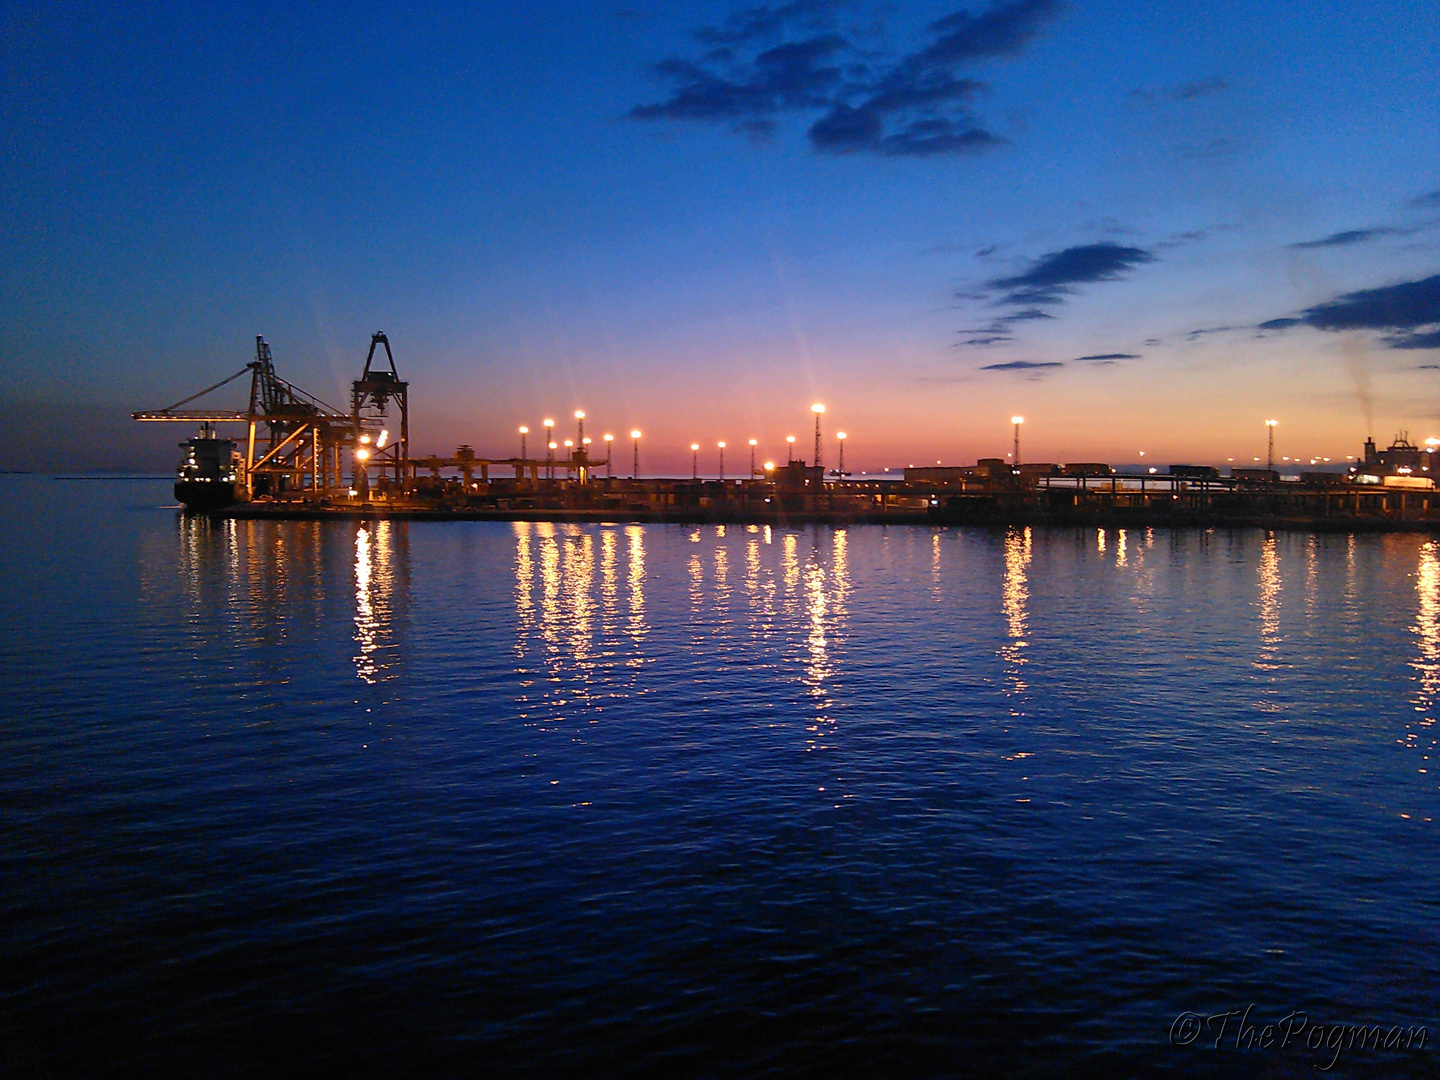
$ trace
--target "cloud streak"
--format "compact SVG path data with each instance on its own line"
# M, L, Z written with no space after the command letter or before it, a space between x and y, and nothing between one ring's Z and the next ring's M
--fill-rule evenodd
M1021 360L1017 360L981 366L980 371L1033 371L1059 368L1064 366L1063 362L1054 361L1048 362L1036 362Z
M1102 242L1076 246L1045 254L1020 274L992 280L985 286L1001 305L1040 310L1060 304L1081 285L1122 279L1139 266L1154 261L1154 253L1138 247Z
M1380 333L1382 341L1392 349L1410 350L1440 348L1440 273L1427 278L1341 294L1332 299L1306 309L1297 315L1275 318L1259 324L1257 329L1263 332L1282 332L1301 326L1325 332L1371 331Z
M671 87L665 100L634 106L626 116L641 121L675 120L720 123L734 131L763 136L778 130L781 116L819 112L807 130L811 148L819 153L911 157L974 154L1006 144L1006 139L987 128L972 107L988 85L960 72L985 61L1016 56L1064 10L1059 0L997 0L979 14L960 10L926 25L921 46L908 53L861 47L853 36L834 30L835 16L844 5L824 0L795 0L787 4L751 6L735 13L719 26L701 28L694 35L708 49L696 59L673 57L654 65L651 72Z
M1018 274L989 280L975 290L957 292L957 298L964 300L988 300L998 307L1020 309L993 318L987 325L960 331L965 347L985 347L1014 340L1015 324L1056 318L1052 311L1082 286L1125 278L1136 268L1156 260L1153 251L1108 241L1074 246L1048 253L1035 260Z
M1388 236L1401 235L1408 235L1412 230L1386 226L1364 229L1348 230L1335 233L1320 239L1293 243L1289 246L1294 249L1316 249L1349 246Z

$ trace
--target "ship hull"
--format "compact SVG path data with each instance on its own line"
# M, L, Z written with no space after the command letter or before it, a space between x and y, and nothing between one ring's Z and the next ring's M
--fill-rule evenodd
M175 499L188 509L200 511L218 509L232 505L238 501L237 486L232 482L216 480L177 480L174 486Z

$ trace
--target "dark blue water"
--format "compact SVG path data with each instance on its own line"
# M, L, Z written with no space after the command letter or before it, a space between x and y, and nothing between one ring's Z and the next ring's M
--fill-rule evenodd
M822 1076L1433 1075L1440 1028L1440 791L1440 543L1422 536L859 528L849 530L463 523L216 523L179 516L164 483L0 478L0 662L5 688L0 736L0 1059L16 1075L517 1075ZM1301 1011L1311 1024L1427 1025L1425 1049L1334 1052L1307 1048L1303 1029L1284 1045L1234 1047L1239 1020L1177 1047L1173 1021L1246 1008L1259 1028Z

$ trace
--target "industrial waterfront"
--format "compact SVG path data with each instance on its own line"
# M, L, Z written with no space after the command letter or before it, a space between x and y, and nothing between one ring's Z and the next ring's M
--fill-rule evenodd
M1429 468L1438 440L1415 447L1403 433L1385 450L1370 437L1349 471L1307 470L1288 475L1274 467L1274 420L1267 420L1271 455L1263 468L1176 464L1128 473L1101 462L1059 463L1020 460L1020 417L1014 417L1014 448L1006 458L982 458L972 466L907 467L892 476L853 477L844 467L845 432L837 432L838 465L826 470L822 427L825 405L814 403L814 456L796 459L791 435L785 463L757 459L755 438L748 441L748 466L740 476L725 476L725 441L717 444L719 475L701 475L698 443L691 445L692 474L688 479L640 475L640 430L630 431L630 476L615 476L616 435L586 438L584 410L574 411L575 438L558 439L554 418L541 423L543 458L527 455L528 425L519 427L519 456L486 456L463 444L450 455L413 456L408 382L400 377L387 335L375 333L347 411L330 406L278 377L269 345L257 336L255 359L230 377L165 409L133 413L135 421L200 424L201 433L185 442L175 495L189 509L225 517L318 518L330 517L562 521L690 522L788 524L902 523L1124 527L1208 526L1349 530L1440 529L1440 504ZM249 404L244 410L200 409L193 402L249 375ZM220 431L221 425L239 425L235 439Z

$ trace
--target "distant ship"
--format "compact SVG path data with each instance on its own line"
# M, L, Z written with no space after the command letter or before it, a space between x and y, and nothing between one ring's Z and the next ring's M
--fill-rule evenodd
M243 497L244 489L237 482L240 461L235 441L218 435L207 422L196 436L178 444L184 453L178 468L174 489L175 498L189 510L210 510L232 505Z

